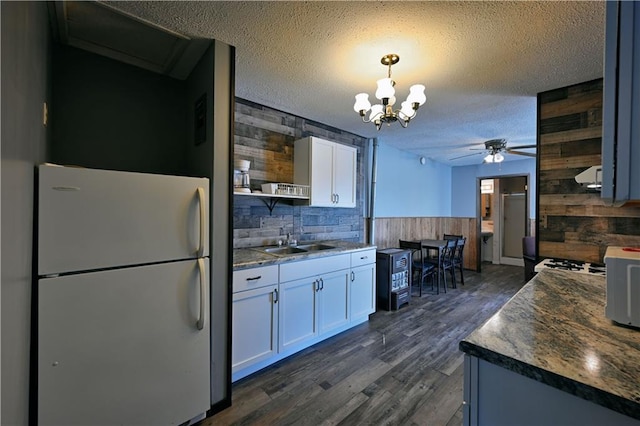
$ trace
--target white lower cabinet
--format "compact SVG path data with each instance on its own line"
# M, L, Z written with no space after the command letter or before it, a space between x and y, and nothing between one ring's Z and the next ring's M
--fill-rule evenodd
M376 302L376 249L355 252L351 254L351 268L349 290L349 315L351 322L360 322L363 320L367 320L369 315L375 312Z
M283 351L302 344L316 337L318 333L318 316L316 306L316 280L308 278L281 284L280 285L280 314L282 319L279 324L279 350Z
M279 350L283 351L301 348L321 335L331 331L349 322L348 309L348 286L350 259L350 254L344 254L307 260L281 265L280 283L281 297L280 311Z
M272 357L278 353L278 265L273 265L266 267L255 268L234 272L233 276L232 319L232 374Z
M343 326L349 323L349 270L344 270L333 273L323 274L319 279L320 288L317 292L317 310L319 314L319 333L323 334Z
M350 296L350 317L351 321L356 321L363 318L366 318L375 311L375 276L376 272L375 263L351 269Z
M235 271L233 283L234 287L232 313L232 382L237 380L307 347L368 320L368 314L375 312L375 249L350 253L346 253L268 266Z
M277 353L278 347L277 333L278 333L277 285L265 287L233 294L232 333L233 337L232 348L232 372L235 372L255 363L271 357Z

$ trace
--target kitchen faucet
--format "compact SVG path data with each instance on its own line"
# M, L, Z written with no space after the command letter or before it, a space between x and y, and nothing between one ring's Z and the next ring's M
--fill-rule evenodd
M293 238L291 238L291 234L289 233L287 233L285 243L290 246L297 246L297 241Z
M287 246L297 246L297 243L296 239L292 238L290 233L287 233L284 242L282 239L278 240L278 246L286 245Z

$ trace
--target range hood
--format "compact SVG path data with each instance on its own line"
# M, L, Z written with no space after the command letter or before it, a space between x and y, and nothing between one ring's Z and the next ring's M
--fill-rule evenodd
M590 189L600 190L602 186L602 165L596 165L598 166L593 166L587 169L575 176L576 182Z
M49 10L54 36L59 42L154 72L182 80L186 79L209 45L211 40L191 38L166 29L123 12L103 3L80 1L63 1L49 3Z

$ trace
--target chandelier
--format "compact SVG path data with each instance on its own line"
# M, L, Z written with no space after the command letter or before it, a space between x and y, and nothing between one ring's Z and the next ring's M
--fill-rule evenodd
M368 123L373 122L379 131L383 123L389 125L393 122L399 122L402 127L406 128L410 120L415 117L418 107L425 103L426 99L424 92L426 86L417 84L410 87L410 92L406 100L401 103L401 108L395 111L393 107L396 102L394 85L396 84L391 78L391 66L399 62L399 56L396 54L387 54L380 59L382 64L388 66L388 77L377 81L377 89L374 96L383 103L372 105L369 101L368 94L364 93L356 94L355 99L354 109L362 118L363 122ZM364 116L370 111L368 119Z

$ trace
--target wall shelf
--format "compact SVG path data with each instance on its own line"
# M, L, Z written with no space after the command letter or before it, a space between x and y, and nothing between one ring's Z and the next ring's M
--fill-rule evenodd
M273 210L277 204L281 199L288 199L309 200L308 196L285 195L273 194L258 193L236 192L234 190L234 195L244 196L248 196L260 198L267 207L271 215Z

